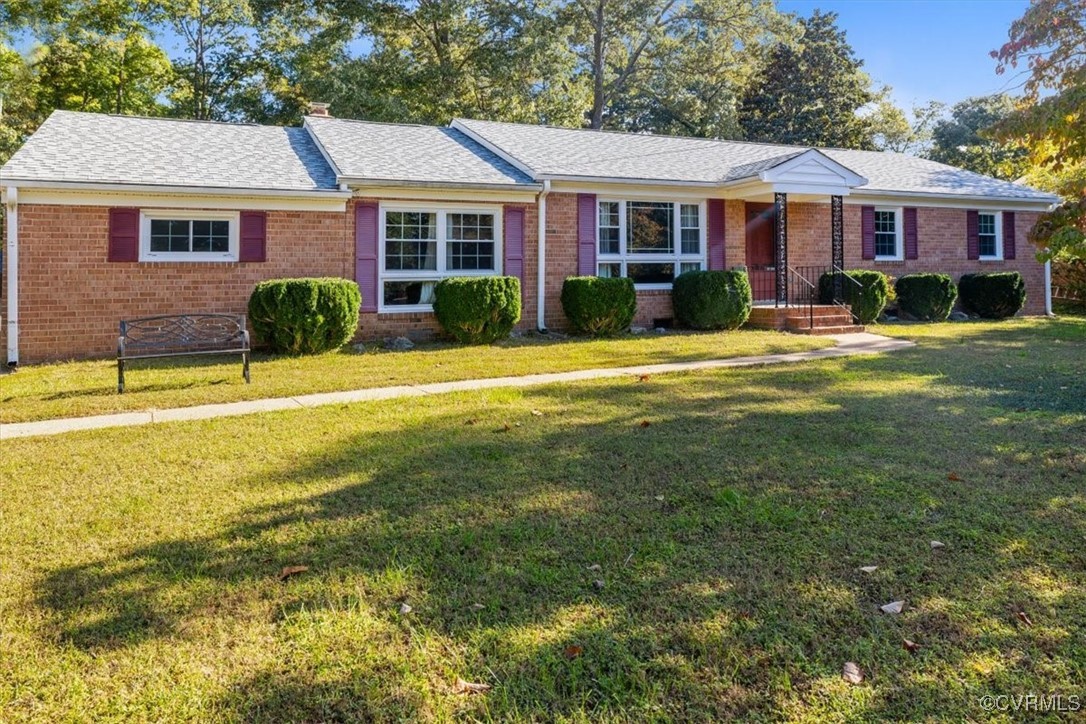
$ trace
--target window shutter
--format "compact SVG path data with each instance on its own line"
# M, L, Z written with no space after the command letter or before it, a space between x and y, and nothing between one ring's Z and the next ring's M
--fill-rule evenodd
M970 260L978 260L980 255L979 242L979 232L978 211L969 209L966 214L967 246L967 258Z
M376 203L358 203L355 208L355 221L356 261L355 280L360 289L362 299L361 312L376 312L378 308L378 207Z
M862 258L865 260L871 260L875 259L875 209L871 206L863 206L861 209L862 233Z
M596 262L597 239L596 237L597 203L595 194L578 194L578 218L577 222L578 236L578 275L583 276L597 276Z
M127 208L111 208L109 212L108 262L137 262L139 257L139 209Z
M1015 212L1002 212L1003 238L1003 258L1006 260L1016 260Z
M504 274L508 276L516 276L520 281L522 303L525 295L524 264L524 209L519 207L505 206L503 210L503 240Z
M917 209L912 207L905 207L903 211L904 258L907 260L914 260L918 259L918 241L917 218Z
M726 266L725 247L725 201L721 199L710 199L707 203L707 217L708 266L709 270L724 270Z
M240 237L239 262L266 262L266 247L267 213L258 211L242 211L240 215Z

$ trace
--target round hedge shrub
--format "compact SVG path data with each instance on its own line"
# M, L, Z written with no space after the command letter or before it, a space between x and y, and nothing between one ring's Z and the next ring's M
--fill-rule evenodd
M672 299L675 317L679 324L696 329L736 329L749 319L752 306L752 291L747 274L743 271L691 271L679 275L673 284Z
M488 344L508 336L521 317L521 300L520 281L517 277L501 276L483 277L451 277L442 280L435 285L433 311L438 321L447 334L460 343L471 344Z
M626 278L569 277L564 280L561 295L562 308L573 329L581 333L596 335L612 335L627 331L636 313L636 294L633 280Z
M965 274L960 278L958 288L963 307L984 318L993 319L1001 319L1013 316L1024 306L1026 299L1025 283L1020 272L1001 272L999 273L987 273Z
M896 283L899 311L916 319L924 321L946 321L958 296L958 291L949 275L932 273L915 273L900 277Z
M338 278L297 278L267 280L257 284L251 294L248 306L248 316L256 337L274 351L292 354L315 354L337 349L352 339L358 327L361 295L356 282Z
M847 279L842 280L842 297L862 324L870 324L876 321L886 306L892 295L890 281L886 274L878 271L864 270L849 270L844 273L862 286L851 283ZM834 274L828 271L819 278L819 295L821 304L832 304L834 297Z

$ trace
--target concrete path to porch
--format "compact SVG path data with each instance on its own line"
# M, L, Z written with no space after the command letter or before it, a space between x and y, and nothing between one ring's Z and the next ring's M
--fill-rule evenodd
M805 352L611 368L602 368L563 372L355 390L166 409L131 412L0 425L0 440L36 436L53 435L76 431L245 415L270 411L303 409L331 405L500 388L519 388L574 381L788 363L887 352L914 346L913 342L867 333L827 335L837 346Z

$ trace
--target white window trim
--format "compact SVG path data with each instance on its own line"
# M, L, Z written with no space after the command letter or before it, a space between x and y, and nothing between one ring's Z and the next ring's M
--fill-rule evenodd
M893 212L895 215L895 245L896 253L893 255L875 255L874 261L895 262L899 262L904 260L904 222L903 207L875 207L875 212Z
M503 237L503 210L501 206L481 206L477 205L463 206L448 204L381 204L379 208L378 279L378 313L408 313L433 312L432 304L402 305L384 305L384 282L389 281L439 281L446 277L477 276L481 277L502 275L504 260ZM386 270L386 216L388 212L437 213L437 270ZM447 213L476 213L494 215L494 270L475 271L471 270L447 270L447 236L446 217Z
M144 209L140 211L139 262L237 262L239 258L240 214L236 211L217 211L174 209ZM227 252L151 252L151 220L224 220L229 222L229 248Z
M996 255L977 255L980 261L1004 261L1002 218L1002 211L978 211L978 253L980 244L979 235L979 215L990 215L994 217L994 224L996 248Z
M596 269L594 275L598 275L600 264L615 263L620 264L620 274L625 278L627 263L674 263L677 276L683 263L700 263L702 269L707 268L707 204L704 199L697 201L689 199L627 199L604 197L598 197L596 204L595 214L596 222ZM627 212L626 205L629 200L638 201L673 203L673 238L675 242L675 251L671 254L627 253ZM619 243L620 249L618 254L603 254L599 252L600 230L599 206L603 203L617 203L619 207ZM681 205L697 205L699 209L699 236L700 254L683 254L681 234ZM673 283L652 283L650 284L635 284L635 290L672 290Z

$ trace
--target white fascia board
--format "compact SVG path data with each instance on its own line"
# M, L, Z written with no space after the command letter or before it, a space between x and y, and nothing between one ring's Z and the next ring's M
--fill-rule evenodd
M850 195L850 188L847 186L835 186L819 184L777 183L769 184L771 193L784 193L789 194L826 196L827 198L835 195L844 197Z
M20 195L20 204L32 205L157 207L162 208L200 208L220 210L309 211L343 212L350 194L338 192L317 197L267 196L253 196L243 192L236 192L230 195L174 192L160 189L150 193L130 190L102 190L63 188L23 188Z
M1037 211L1042 212L1050 210L1054 204L1059 202L1058 197L1050 196L1050 200L1039 198L1032 199L1016 197L1006 197L987 195L948 194L942 193L872 189L853 189L848 203L894 203L899 205L957 207L965 208L988 207L1006 210Z
M722 183L714 181L694 181L659 179L620 178L596 176L558 174L540 174L536 177L541 180L548 180L561 183L600 184L610 184L624 186L650 186L704 188L720 188Z
M463 185L453 186L419 186L372 184L350 184L355 198L409 200L419 200L445 202L525 203L530 204L535 202L538 191L521 186L512 191L506 188L493 189L489 188L477 188Z
M540 180L536 171L499 146L493 143L486 138L473 131L462 123L460 119L453 119L449 127L467 135L470 138L501 158L534 180Z
M578 194L582 193L593 194L602 197L643 200L678 199L686 199L698 201L708 198L720 198L718 186L684 186L647 184L630 184L551 181L551 193Z
M543 189L542 183L474 183L431 181L421 181L390 179L380 179L349 177L344 177L343 182L356 191L360 190L394 188L485 191L537 193Z

